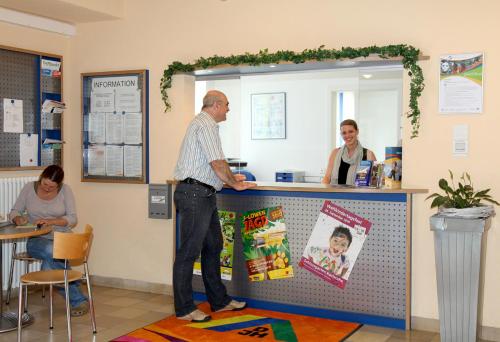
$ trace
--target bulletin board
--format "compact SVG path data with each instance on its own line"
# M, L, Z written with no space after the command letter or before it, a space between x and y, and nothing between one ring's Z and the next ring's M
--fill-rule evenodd
M62 57L57 55L8 47L0 46L0 144L1 148L0 159L0 170L10 170L39 169L52 164L62 165L63 146L62 133L62 121L64 105L62 101ZM60 105L55 111L53 107L43 106L46 100Z
M123 71L88 73L81 74L82 84L82 182L136 183L143 184L149 182L148 151L149 133L148 129L149 107L148 101L149 95L149 75L148 70L128 70Z

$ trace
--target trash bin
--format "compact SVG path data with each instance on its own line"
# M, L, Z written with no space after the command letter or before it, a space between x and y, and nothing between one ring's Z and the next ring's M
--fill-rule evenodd
M441 342L476 341L477 329L477 321L480 293L480 277L484 271L483 267L484 259L483 247L486 239L486 232L491 222L490 218L472 218L450 217L437 214L430 218L431 231L434 231L436 271L437 284Z

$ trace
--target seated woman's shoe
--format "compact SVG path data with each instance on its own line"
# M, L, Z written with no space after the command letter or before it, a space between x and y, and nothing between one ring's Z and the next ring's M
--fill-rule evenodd
M82 303L75 307L72 307L70 312L72 317L76 317L86 315L84 314L88 313L89 307L89 302L87 301L82 302Z

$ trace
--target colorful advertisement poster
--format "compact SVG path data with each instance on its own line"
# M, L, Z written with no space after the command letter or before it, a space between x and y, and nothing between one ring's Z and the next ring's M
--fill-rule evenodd
M371 223L365 219L327 200L324 203L318 218L300 261L298 265L324 280L340 288L344 288L371 227Z
M402 147L385 147L384 175L385 175L384 187L390 189L401 189L402 173Z
M291 264L291 259L284 217L281 206L245 212L241 218L243 252L245 257L249 280L252 281L261 281L293 277L293 268Z
M234 237L235 232L236 218L236 213L234 212L220 210L218 211L223 240L223 247L222 251L220 255L221 275L221 279L226 280L232 280L233 255ZM193 272L192 274L201 275L201 258L199 257L195 262Z
M474 53L470 54L459 54L440 56L440 75L439 98L439 109L440 113L481 113L483 105L483 75L484 55L481 53Z

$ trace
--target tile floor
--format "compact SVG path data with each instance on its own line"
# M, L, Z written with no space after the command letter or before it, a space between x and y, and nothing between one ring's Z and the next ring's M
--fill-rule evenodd
M160 295L127 290L95 286L93 291L96 310L97 334L93 335L91 329L90 315L86 315L72 319L73 336L74 341L108 341L133 330L161 319L173 313L173 297L166 295ZM54 295L54 328L52 332L48 329L49 320L47 300L41 297L41 291L29 294L29 310L35 317L35 323L23 329L23 341L44 342L52 342L67 341L66 317L63 297ZM406 341L439 342L439 334L425 331L405 331L369 326L364 326L346 341L357 342L379 342L386 341L391 342ZM17 335L16 331L0 334L0 342L15 341ZM10 305L5 310L17 310L17 299L13 299Z

